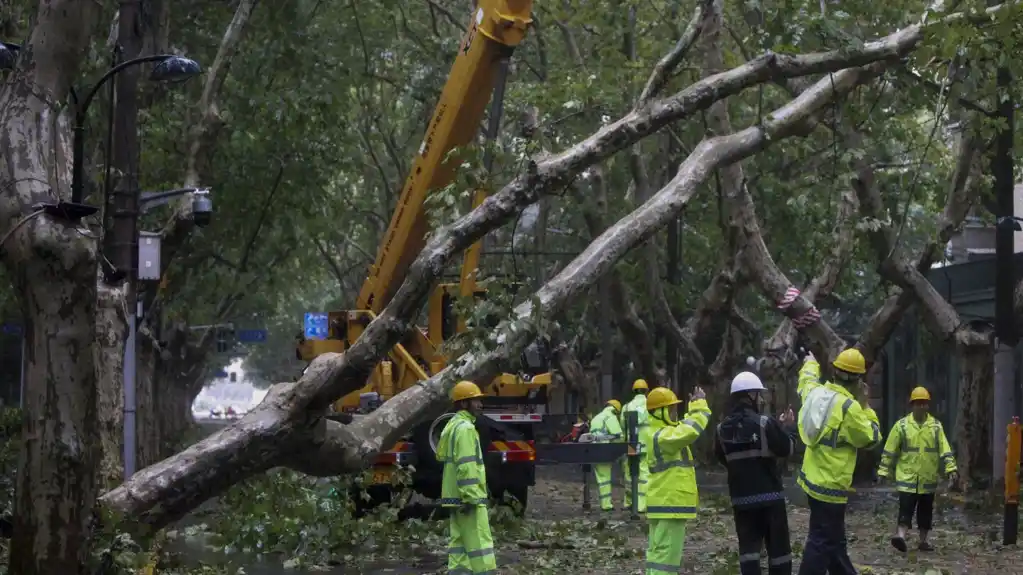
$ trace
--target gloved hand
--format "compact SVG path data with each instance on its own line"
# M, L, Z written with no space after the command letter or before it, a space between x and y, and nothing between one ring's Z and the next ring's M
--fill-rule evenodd
M779 418L779 422L785 424L794 424L796 420L796 417L793 410L791 405L789 405L786 411L780 414Z
M807 352L804 358L804 363L808 361L816 361L816 358L812 351L807 350Z

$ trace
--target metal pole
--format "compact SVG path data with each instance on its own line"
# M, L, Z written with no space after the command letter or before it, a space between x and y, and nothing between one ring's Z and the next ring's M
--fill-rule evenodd
M1019 492L1020 484L1018 472L1020 466L1021 448L1021 429L1018 417L1013 417L1012 422L1007 427L1007 450L1005 454L1004 463L1007 470L1005 477L1005 497L1003 521L1003 545L1016 545L1018 536L1019 510ZM999 454L995 454L997 460Z
M591 471L591 464L584 464L581 466L583 477L583 499L582 508L588 511L591 507L591 495L589 479Z
M638 487L639 483L639 461L638 422L638 414L634 411L629 411L626 416L626 423L629 435L629 440L628 463L630 471L630 485L626 487L631 490L631 505L630 510L632 519L639 519L638 507L639 491Z
M20 375L19 408L24 408L25 382L25 365L27 345L27 333L23 326L22 330L20 364Z
M1000 224L996 226L995 336L996 340L992 438L993 444L993 478L995 482L1004 480L1007 472L1004 459L1000 455L1006 452L1006 436L1004 431L1011 422L1015 406L1015 360L1013 351L1017 342L1014 323L1013 302L1015 275L1013 267L1014 248L1012 219L1014 215L1013 137L1014 104L1010 95L1012 77L1007 67L999 67L997 73L998 113L1006 122L1005 127L997 134L995 152L991 165Z
M128 329L124 357L123 378L124 386L123 431L124 435L123 441L124 477L126 481L131 478L135 471L136 460L136 338L137 308L135 313L129 314L128 323ZM134 280L129 278L129 291L134 292Z

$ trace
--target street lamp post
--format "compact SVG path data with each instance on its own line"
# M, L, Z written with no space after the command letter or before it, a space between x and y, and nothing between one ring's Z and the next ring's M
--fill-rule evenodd
M123 374L123 448L124 476L127 481L136 471L136 461L137 355L137 320L143 315L140 301L136 301L132 311L128 316L127 338L125 344ZM142 193L139 200L139 210L144 213L150 208L167 203L172 199L187 194L192 194L192 215L195 225L203 227L209 224L212 214L212 201L209 197L209 188L181 188L167 191ZM136 293L136 280L160 280L160 251L161 247L159 234L148 234L142 231L145 241L140 241L136 238L139 265L134 275L128 277L130 294ZM155 265L142 267L143 260Z
M98 81L80 99L72 86L70 92L74 107L72 179L71 201L39 206L51 215L74 221L98 212L98 207L83 203L84 189L84 135L88 109L101 87L123 70L143 63L155 63L150 76L151 81L174 83L182 82L201 73L201 67L194 60L170 54L137 57L115 65L108 69ZM124 353L124 468L126 480L134 474L136 449L135 401L136 381L136 340L138 305L134 298L136 277L132 276L129 268L128 306L132 311L128 316L127 336ZM212 204L208 197L208 190L186 188L149 197L154 203L161 199L169 199L189 192L193 193L193 212L196 225L207 225L212 211ZM0 70L14 68L21 48L18 44L0 42ZM138 243L137 233L133 232L131 251L137 250ZM139 204L140 209L145 206L147 198L141 197ZM128 193L137 193L134 189Z
M84 130L87 111L99 89L108 81L122 71L136 65L152 62L156 63L150 75L150 81L177 83L185 81L201 72L201 68L197 62L181 56L168 54L139 57L125 61L109 69L90 89L83 98L79 99L75 90L71 88L71 96L75 106L75 115L73 133L72 191L71 202L62 202L56 206L49 206L52 212L59 213L70 219L79 219L94 213L99 209L94 206L83 204L84 186ZM17 44L0 42L0 69L11 69L16 65L17 55L22 47Z

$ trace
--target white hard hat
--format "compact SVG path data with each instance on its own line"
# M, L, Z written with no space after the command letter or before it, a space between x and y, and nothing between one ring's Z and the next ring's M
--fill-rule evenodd
M754 373L747 371L743 371L736 375L731 382L731 393L735 393L749 391L757 391L766 390L759 377Z

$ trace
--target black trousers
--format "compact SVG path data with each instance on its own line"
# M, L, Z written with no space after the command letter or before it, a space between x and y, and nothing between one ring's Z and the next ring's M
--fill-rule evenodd
M919 529L923 531L928 531L932 529L933 509L935 496L933 493L923 494L909 493L899 492L899 504L898 525L904 526L908 528L912 528L912 521L915 513Z
M844 521L846 509L846 504L827 503L808 497L810 512L809 528L798 575L858 575L848 555Z
M740 575L760 575L760 560L762 547L766 544L768 555L768 574L773 575L792 575L792 565L790 539L786 508L783 502L771 506L752 509L734 509L734 515L739 547Z

